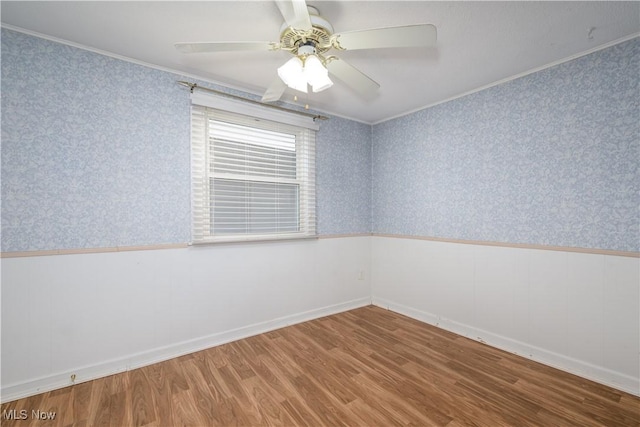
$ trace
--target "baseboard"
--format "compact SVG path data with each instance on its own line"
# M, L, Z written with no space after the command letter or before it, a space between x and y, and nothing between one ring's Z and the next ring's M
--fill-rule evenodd
M45 392L135 369L241 339L311 320L366 306L372 304L369 296L346 302L298 313L267 321L242 327L179 343L131 355L127 357L103 362L95 365L82 367L69 371L54 374L21 383L2 386L0 401L3 403ZM71 381L71 375L75 375L75 380Z
M381 298L373 297L371 304L415 319L471 339L520 356L601 384L609 386L640 397L640 380L636 378L547 350L461 323Z

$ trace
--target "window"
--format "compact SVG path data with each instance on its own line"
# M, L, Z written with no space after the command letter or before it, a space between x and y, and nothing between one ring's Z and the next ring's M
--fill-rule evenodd
M315 236L315 130L304 127L197 105L192 105L192 243L228 241L287 239Z

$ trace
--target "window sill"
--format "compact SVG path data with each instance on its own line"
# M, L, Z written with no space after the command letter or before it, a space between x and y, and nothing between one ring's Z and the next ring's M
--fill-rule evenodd
M196 242L190 242L188 246L203 246L220 244L239 243L273 243L300 240L317 240L319 235L309 235L291 234L289 235L268 236L262 235L232 236L224 237L218 237Z

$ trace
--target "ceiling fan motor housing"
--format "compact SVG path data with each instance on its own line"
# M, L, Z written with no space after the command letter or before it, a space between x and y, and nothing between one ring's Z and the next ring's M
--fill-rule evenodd
M312 6L307 6L312 28L307 30L296 29L288 26L285 22L281 28L280 48L289 51L294 55L315 53L320 55L332 48L331 37L334 31L331 24L326 19L319 15L318 10ZM305 46L313 46L315 52L305 52L306 48L301 51L299 49Z

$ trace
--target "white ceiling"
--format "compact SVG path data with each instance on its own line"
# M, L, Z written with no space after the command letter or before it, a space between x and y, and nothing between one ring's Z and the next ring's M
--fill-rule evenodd
M308 103L311 108L369 123L375 123L425 107L498 82L639 34L640 30L640 2L528 2L322 1L308 0L332 23L336 32L430 22L438 27L438 41L435 47L340 52L338 55L381 84L381 88L374 99L364 100L339 82L324 92L300 96L300 103ZM41 34L75 44L199 77L260 95L277 76L276 69L291 55L285 52L237 52L187 55L177 52L172 45L177 42L210 41L278 41L282 17L273 1L141 1L137 2L51 1L1 1L1 19L4 26ZM285 94L285 100L292 101L292 91Z

